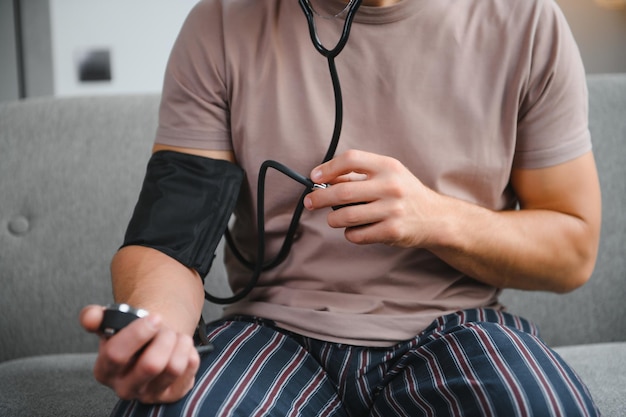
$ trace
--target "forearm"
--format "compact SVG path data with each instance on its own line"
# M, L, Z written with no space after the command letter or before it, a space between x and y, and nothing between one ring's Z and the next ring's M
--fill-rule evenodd
M578 217L555 211L534 209L496 212L443 196L445 206L439 212L444 213L436 240L429 249L453 267L480 281L499 287L564 292L570 291L582 285L588 280L595 264L597 244L594 228Z
M202 281L196 272L188 268L162 253L154 249L138 246L128 246L120 250L114 257L111 264L111 269L114 297L117 302L122 302L160 314L166 326L178 332L192 335L198 323L204 300Z

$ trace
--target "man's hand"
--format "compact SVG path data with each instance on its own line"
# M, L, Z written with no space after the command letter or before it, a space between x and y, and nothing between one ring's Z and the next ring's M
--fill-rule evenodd
M381 243L403 247L414 247L429 250L453 267L478 280L497 287L568 292L582 285L590 278L596 260L599 241L601 217L601 203L599 183L593 155L589 152L577 158L552 167L536 169L512 169L511 183L518 197L521 210L496 211L438 193L428 188L397 160L384 156L360 151L350 150L313 169L310 177L314 183L331 183L331 187L314 191L306 196L304 204L310 210L362 202L366 204L348 206L329 213L328 224L335 228L345 228L346 239L356 244Z
M94 376L99 382L112 388L121 399L136 399L144 403L165 403L179 400L192 388L200 361L191 336L175 332L164 325L159 315L150 314L145 317L134 321L110 338L101 337L98 355L94 369ZM103 317L103 307L91 305L84 308L80 316L81 325L89 332L97 333Z
M328 213L328 224L334 228L345 228L346 240L358 244L382 243L403 247L427 247L436 235L436 227L441 218L443 198L421 183L405 166L395 159L388 157L360 151L351 150L346 152L317 168L311 174L311 179L316 183L329 183L333 185L327 189L311 193L305 198L305 205L309 210L355 203L367 203L360 205L353 205Z

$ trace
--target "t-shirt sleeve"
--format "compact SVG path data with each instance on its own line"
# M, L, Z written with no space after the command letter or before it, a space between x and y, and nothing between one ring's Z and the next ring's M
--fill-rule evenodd
M565 18L555 2L549 0L544 2L539 2L542 8L538 15L530 45L532 52L528 81L521 98L514 163L516 168L531 169L549 167L571 160L591 150L591 140L588 125L588 97L584 67L575 41Z
M228 97L226 85L222 15L219 2L204 1L198 3L191 11L184 23L175 42L166 67L159 114L159 122L155 142L161 144L211 150L232 150L232 145L230 137Z

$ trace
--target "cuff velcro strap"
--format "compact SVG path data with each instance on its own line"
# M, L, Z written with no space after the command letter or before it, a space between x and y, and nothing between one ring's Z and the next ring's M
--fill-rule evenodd
M187 266L194 269L204 278L209 272L217 246L225 230L236 203L244 174L242 169L231 162L171 151L154 152L148 163L146 174L140 195L126 233L122 247L132 245L147 246L158 250Z

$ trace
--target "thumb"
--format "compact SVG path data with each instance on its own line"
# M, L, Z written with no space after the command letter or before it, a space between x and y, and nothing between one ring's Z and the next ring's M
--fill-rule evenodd
M81 325L85 330L89 332L96 333L98 330L103 318L103 313L104 307L99 305L88 305L81 310L79 317L79 321Z

